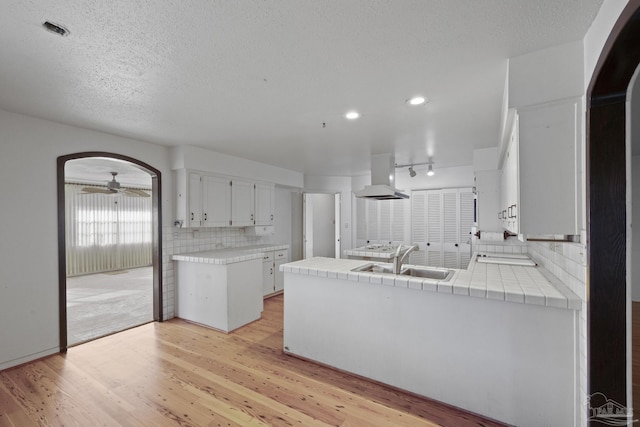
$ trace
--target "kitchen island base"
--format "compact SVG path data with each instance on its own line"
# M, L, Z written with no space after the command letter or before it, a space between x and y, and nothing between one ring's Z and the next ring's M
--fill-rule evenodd
M227 264L210 264L197 262L177 261L177 316L184 319L227 333L256 320L260 319L263 308L262 287L261 279L262 265L261 259L255 259Z
M431 292L358 281L293 273L285 269L284 322L284 351L288 353L402 389L510 424L522 426L557 425L575 425L576 409L580 407L577 395L577 361L576 310L515 303L437 292Z

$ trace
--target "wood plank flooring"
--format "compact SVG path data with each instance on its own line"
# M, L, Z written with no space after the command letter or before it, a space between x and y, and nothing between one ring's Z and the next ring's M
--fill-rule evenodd
M503 425L433 401L421 398L335 370L285 355L282 351L283 295L266 300L263 318L228 335L177 319L162 323L151 323L72 348L65 355L56 355L0 372L0 426L266 426L439 426L496 426Z

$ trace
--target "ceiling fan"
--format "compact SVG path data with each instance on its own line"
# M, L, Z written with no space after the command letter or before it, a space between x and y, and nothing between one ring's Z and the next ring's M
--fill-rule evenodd
M107 188L95 187L84 187L80 190L84 193L105 194L115 195L116 194L121 194L125 196L136 197L150 197L149 193L143 190L128 188L122 188L120 183L116 179L118 172L111 172L112 180L107 182Z

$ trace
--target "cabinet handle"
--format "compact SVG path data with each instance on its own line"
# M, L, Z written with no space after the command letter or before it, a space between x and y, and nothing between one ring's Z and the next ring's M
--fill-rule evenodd
M254 214L251 214L250 216L250 220L253 221L254 219Z
M456 242L455 247L459 247L459 244L457 243Z
M515 212L516 212L516 210L517 204L512 205L511 207L513 210L513 214L512 218L516 218L517 216Z
M271 221L273 221L274 217L274 216L272 213L270 216Z
M498 212L498 219L502 219L502 212L500 212L502 211Z
M194 214L195 213L191 212L191 221L195 220L194 219Z
M270 274L273 275L273 268L270 269Z
M428 246L430 246L430 243L425 244Z
M502 218L505 219L507 218L507 212L508 211L504 210L502 212Z
M207 213L204 213L204 221L207 221Z
M511 212L512 206L509 206L507 209L508 214L507 215L508 218L512 218L512 216Z

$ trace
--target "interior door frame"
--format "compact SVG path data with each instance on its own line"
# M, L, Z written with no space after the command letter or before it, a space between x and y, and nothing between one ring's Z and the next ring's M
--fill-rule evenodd
M630 362L627 358L628 316L627 269L627 131L628 127L627 112L628 89L640 60L640 0L629 0L613 28L603 48L587 91L586 134L587 244L587 323L588 395L598 392L628 408L631 404L627 375ZM592 425L602 425L596 421L591 421Z
M303 242L302 249L302 255L303 259L307 259L307 242L308 238L307 227L308 220L307 215L307 200L306 196L310 194L325 195L334 195L334 258L340 258L341 248L341 230L340 226L341 222L341 192L312 192L306 191L302 193L302 224L303 234L302 238Z
M153 225L152 240L153 298L153 311L154 321L163 321L162 244L161 175L160 171L146 163L131 157L115 153L95 151L82 152L61 156L57 159L58 250L59 313L60 352L66 352L68 344L67 327L67 305L66 296L67 292L66 273L66 236L65 213L65 165L68 160L97 157L126 161L135 165L150 175L152 180L152 221Z

